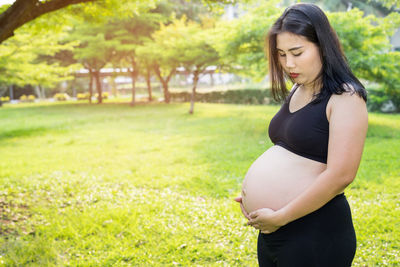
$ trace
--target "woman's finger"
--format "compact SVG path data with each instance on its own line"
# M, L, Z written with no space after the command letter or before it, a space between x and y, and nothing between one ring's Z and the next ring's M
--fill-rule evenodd
M249 221L248 220L247 225L252 226L254 226L254 222L253 221Z
M236 197L233 199L237 202L242 203L242 197L240 196Z
M258 213L255 211L250 213L249 212L249 217L253 219L257 218L258 217Z

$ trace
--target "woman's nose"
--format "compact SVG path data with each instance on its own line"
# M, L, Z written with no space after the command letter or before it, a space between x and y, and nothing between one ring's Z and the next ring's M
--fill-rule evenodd
M287 68L291 68L295 67L294 60L292 57L288 56L286 58L286 66Z

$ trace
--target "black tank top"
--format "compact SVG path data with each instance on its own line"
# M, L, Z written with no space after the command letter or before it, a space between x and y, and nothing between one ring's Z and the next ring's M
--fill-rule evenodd
M268 131L270 139L275 145L279 145L292 152L299 155L319 162L326 163L327 159L329 134L329 123L326 116L326 107L329 100L330 96L318 102L313 101L300 109L292 113L289 110L289 104L293 94L297 90L298 86L296 86L289 95L280 109L270 122Z

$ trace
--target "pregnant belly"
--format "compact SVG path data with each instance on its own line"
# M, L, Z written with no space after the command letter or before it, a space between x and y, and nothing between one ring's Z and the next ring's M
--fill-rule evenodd
M243 204L247 212L262 208L270 208L274 210L280 209L304 191L307 187L311 185L318 175L326 169L326 164L315 161L302 157L291 152L280 146L273 146L265 152L252 164L247 173L243 182L242 190Z

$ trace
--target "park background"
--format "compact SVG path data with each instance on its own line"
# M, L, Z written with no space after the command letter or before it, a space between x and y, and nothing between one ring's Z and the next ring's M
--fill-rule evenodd
M272 99L268 86L268 68L264 50L264 37L272 23L282 12L284 8L297 1L213 0L167 0L27 1L0 1L0 67L0 158L0 265L13 266L256 266L256 231L248 227L233 197L239 195L243 178L250 164L272 144L267 135L268 123L280 106ZM398 160L400 128L400 4L394 0L326 0L314 1L325 10L342 43L349 64L368 90L369 128L360 169L355 180L346 191L353 213L358 245L354 266L400 266L400 180L400 165Z

